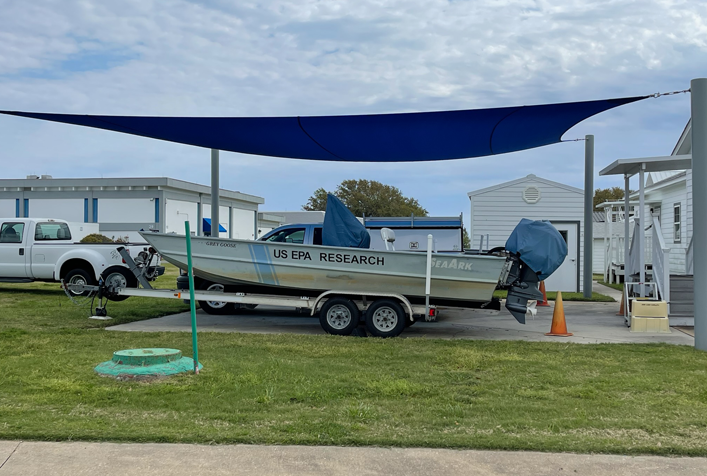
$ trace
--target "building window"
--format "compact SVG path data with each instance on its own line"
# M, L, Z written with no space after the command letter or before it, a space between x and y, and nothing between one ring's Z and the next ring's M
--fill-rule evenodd
M674 243L681 243L681 204L677 202L674 206L674 224L673 222L674 237L673 239Z

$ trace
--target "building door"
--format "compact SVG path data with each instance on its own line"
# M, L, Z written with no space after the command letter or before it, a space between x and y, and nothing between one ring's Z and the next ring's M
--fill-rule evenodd
M578 292L578 238L579 236L577 223L563 223L552 223L560 233L567 244L568 252L567 256L562 264L545 282L546 290L551 291Z

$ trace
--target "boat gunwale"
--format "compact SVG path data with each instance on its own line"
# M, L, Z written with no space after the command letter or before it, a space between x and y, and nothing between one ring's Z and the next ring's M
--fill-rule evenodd
M333 271L338 271L343 273L350 272L361 274L370 274L382 276L387 276L400 277L414 279L424 279L424 273L416 275L405 274L393 271L385 272L376 270L375 268L363 268L360 270L329 268ZM432 274L431 279L434 281L476 282L490 284L498 283L498 279L492 279L480 278L468 279L445 275L441 276ZM321 270L325 268L312 265L302 264L292 264L285 262L279 262L271 263L259 261L256 262L265 265L271 265L289 267L299 269L312 269ZM237 258L229 258L227 261L249 264L253 264L257 261ZM192 253L192 258L210 259L214 260L218 258L207 255L196 254ZM186 262L186 254L171 252L172 256L184 256Z
M362 252L383 253L393 253L397 255L401 254L419 256L426 255L426 251L421 251L417 252L405 250L378 250L367 248L339 247L321 245L279 242L270 242L266 241L229 238L196 236L191 236L192 241L196 240L200 241L205 240L216 240L233 242L246 244L250 244L304 247L314 249L348 250L352 251L357 250ZM453 256L458 258L471 259L494 260L506 260L506 258L501 256L483 255L472 255L461 252L456 253L452 252L436 252L432 251L432 256L448 257ZM143 232L137 232L149 242L148 236L161 236L173 238L179 237L186 238L186 235L171 233Z

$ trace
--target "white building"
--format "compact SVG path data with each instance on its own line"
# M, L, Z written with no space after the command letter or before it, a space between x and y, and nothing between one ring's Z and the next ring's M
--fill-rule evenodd
M583 222L584 192L580 189L538 177L531 174L526 177L468 193L471 208L470 235L471 241L474 246L481 241L480 236L489 237L485 249L504 246L512 231L522 218L537 220L549 220L563 236L568 245L568 255L561 267L546 280L547 291L560 291L582 292L583 288L581 280L583 248Z
M22 217L53 218L82 223L99 223L99 232L109 237L127 237L131 241L140 241L139 230L184 234L185 222L189 220L191 231L202 235L202 226L210 226L211 209L210 204L210 187L165 177L147 178L95 178L55 179L48 176L30 176L25 179L0 179L0 217ZM242 239L254 239L256 233L258 205L265 203L263 198L238 192L221 189L219 207L219 219L221 226L221 236Z
M692 176L691 125L689 121L670 156L628 159L619 159L601 171L600 175L632 175L643 169L646 175L643 183L639 183L639 191L631 195L632 204L639 200L640 188L644 191L645 208L642 215L645 225L637 229L645 230L643 263L645 276L648 280L656 283L659 295L669 303L671 325L692 325L694 310L692 242L693 229ZM628 274L634 281L641 268L636 236L641 234L632 233L627 265L622 258L617 265L629 267ZM631 230L636 229L635 223L629 223ZM612 261L612 268L617 266Z

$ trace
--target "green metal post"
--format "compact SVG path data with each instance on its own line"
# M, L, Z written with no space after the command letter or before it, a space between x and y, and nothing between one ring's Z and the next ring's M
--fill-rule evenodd
M194 282L192 262L191 241L190 225L189 220L185 221L186 241L186 246L188 262L188 276L189 280L190 302L191 319L192 329L193 352L194 370L195 374L199 374L198 348L197 341L196 314L196 306L194 290Z

